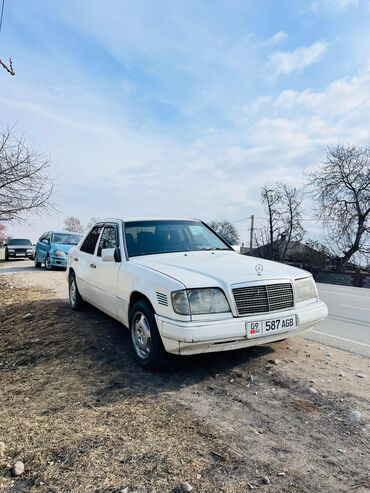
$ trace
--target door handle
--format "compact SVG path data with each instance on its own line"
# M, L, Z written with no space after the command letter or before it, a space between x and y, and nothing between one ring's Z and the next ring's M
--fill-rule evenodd
M79 260L76 256L73 260L76 262L80 261Z
M95 269L96 268L96 264L92 264L94 263L90 264L90 267Z

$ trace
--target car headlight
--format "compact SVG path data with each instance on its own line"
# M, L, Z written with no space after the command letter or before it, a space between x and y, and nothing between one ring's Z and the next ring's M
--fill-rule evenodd
M54 256L60 257L64 257L65 255L65 253L64 252L60 250L56 250L54 254Z
M10 253L14 253L16 251L13 249L8 249L9 254Z
M29 253L32 253L33 251L33 249L27 249L28 254Z
M295 280L295 290L296 302L306 301L312 299L317 299L317 292L315 283L312 277L308 277Z
M199 288L197 289L193 289L181 290L173 292L171 294L173 308L175 312L181 315L188 315L192 314L194 315L229 312L230 308L224 293L220 288Z

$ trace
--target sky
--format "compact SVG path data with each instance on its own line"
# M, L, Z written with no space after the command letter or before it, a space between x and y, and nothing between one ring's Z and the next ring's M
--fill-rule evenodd
M54 201L56 210L46 215L31 218L28 224L7 225L12 236L29 236L34 242L44 231L61 228L66 216L78 216L84 224L92 217L168 216L195 217L208 220L221 218L236 222L242 241L247 241L249 221L238 221L253 214L264 217L259 195L261 186L279 181L300 187L304 180L304 170L325 160L327 145L369 142L370 86L370 0L107 0L103 2L95 0L6 0L0 42L0 56L4 61L11 56L16 74L14 78L0 69L0 126L15 125L17 134L50 156L52 176L56 186ZM315 236L321 228L308 220L305 224L309 235ZM304 216L314 216L307 204Z

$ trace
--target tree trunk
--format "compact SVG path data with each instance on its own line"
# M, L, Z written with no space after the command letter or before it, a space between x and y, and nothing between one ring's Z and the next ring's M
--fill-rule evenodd
M356 237L353 244L344 254L339 260L336 267L336 271L339 272L343 271L350 259L355 253L359 251L361 238L365 230L365 216L360 216L358 220L358 225L356 233Z

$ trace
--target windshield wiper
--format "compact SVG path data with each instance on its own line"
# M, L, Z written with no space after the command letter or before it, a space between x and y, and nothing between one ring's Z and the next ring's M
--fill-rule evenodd
M227 250L226 248L214 247L206 247L199 250L202 251L208 251L223 250Z

